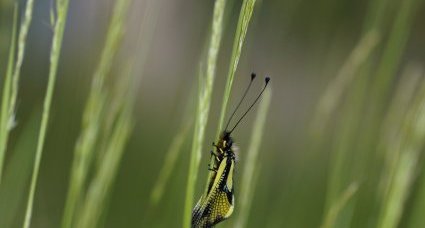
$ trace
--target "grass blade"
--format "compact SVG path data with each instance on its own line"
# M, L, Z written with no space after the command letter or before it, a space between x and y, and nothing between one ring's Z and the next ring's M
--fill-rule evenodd
M331 228L335 226L335 223L339 214L347 203L353 196L357 191L358 189L358 184L356 183L351 183L347 188L342 194L340 197L330 208L321 227L322 228Z
M82 199L82 194L89 170L93 160L96 144L99 140L102 123L105 116L104 112L105 110L107 92L104 87L106 75L110 72L114 56L115 56L122 37L124 20L128 7L129 1L125 0L120 0L115 3L113 15L109 26L105 43L100 60L93 77L90 93L86 104L83 116L82 131L80 135L74 151L74 158L71 169L71 176L65 206L64 214L62 220L62 228L68 228L72 227L72 223L78 204Z
M398 160L394 167L394 170L382 208L380 217L378 219L378 227L387 228L397 227L401 218L404 208L404 204L410 192L412 183L415 177L415 173L420 154L425 144L425 85L423 83L417 98L409 109L399 137L394 143L392 149L397 150L397 152L388 153L389 155L398 154L400 155Z
M222 37L223 27L224 29L223 18L227 0L216 0L214 7L213 18L211 31L211 35L208 49L207 60L207 68L205 78L205 80L200 76L199 91L199 99L197 105L194 134L190 158L190 161L188 177L186 189L185 203L183 216L183 227L190 227L191 221L191 212L193 205L193 199L195 191L195 187L199 165L201 157L201 151L205 136L205 130L208 118L211 100L211 96L215 75L215 71L218 53L220 48Z
M376 97L378 105L382 103L384 98L388 96L388 91L393 80L398 66L399 66L400 61L410 33L411 26L411 22L415 14L415 8L417 0L408 0L402 2L390 34L389 39L384 50L383 56L374 78L374 88L373 93Z
M335 141L336 148L331 163L329 183L327 192L326 211L331 206L348 183L354 181L367 180L366 185L373 184L375 178L366 178L366 172L371 171L375 161L373 156L376 151L376 143L379 139L379 130L382 123L383 112L386 107L386 100L389 96L392 81L393 81L399 61L405 45L404 41L409 36L410 19L413 12L411 3L403 1L399 11L398 11L392 28L391 35L385 46L386 47L379 61L378 68L372 84L370 82L373 70L372 60L367 62L362 74L354 87L353 93L349 95L344 110L344 117L340 120ZM365 204L365 202L373 202L372 195L360 188L358 193L341 214L346 214L337 221L336 226L340 227L351 226L363 226L367 224L367 220L359 219L370 215L366 209L371 207L376 208L376 203L373 206ZM378 0L372 2L373 11L377 10L375 15L370 15L375 18L368 17L371 22L372 28L382 29L384 17L388 2L384 0ZM363 162L352 162L355 153L356 161L365 161ZM376 213L373 208L373 213ZM392 49L390 52L388 48Z
M105 206L105 200L115 178L124 150L125 144L127 141L131 132L132 118L132 113L131 105L127 104L124 110L121 111L115 128L109 142L109 146L103 157L102 161L91 183L83 206L80 211L77 221L76 227L87 228L96 227L101 215L102 210Z
M379 41L379 36L375 30L372 30L364 35L360 40L338 72L336 77L330 82L318 103L317 110L313 124L314 135L319 135L325 128L331 116L336 110L342 99L344 94L352 83L356 76L360 76L356 73L370 56Z
M175 168L178 158L181 153L182 148L184 143L188 137L189 131L192 127L192 122L193 116L192 112L194 103L192 98L195 97L195 87L192 87L189 97L184 100L188 100L186 104L185 110L181 122L182 123L177 134L174 137L166 153L164 162L158 176L158 178L152 189L150 197L150 201L152 208L156 207L161 199L162 199L165 187L170 178L172 172ZM198 73L201 74L201 72ZM149 211L152 212L152 210Z
M29 228L31 220L33 204L37 181L38 175L42 154L49 118L51 103L53 96L54 88L55 84L58 65L64 32L68 10L68 0L58 0L58 14L54 29L51 52L50 55L50 65L47 89L44 101L41 123L38 139L36 152L32 176L31 181L29 194L25 217L24 228Z
M18 42L17 56L14 69L13 71L11 96L9 106L9 124L10 130L15 123L16 102L18 93L18 87L20 78L21 68L23 63L26 46L26 42L28 33L32 20L33 10L33 6L34 0L27 0L26 4L23 21L21 24L19 29Z
M173 139L167 152L164 163L161 169L157 180L152 190L150 197L150 201L152 206L156 206L161 199L165 190L165 186L169 179L177 161L177 159L181 151L183 144L187 137L189 129L191 126L190 124L186 124Z
M17 22L18 8L15 4L13 23L11 42L9 52L7 70L5 78L3 90L1 110L0 119L0 183L1 185L3 167L5 154L6 152L9 133L13 125L13 121L11 121L9 112L10 108L10 99L12 87L11 81L12 83L13 66L15 58L16 44Z
M425 212L425 175L423 175L424 171L424 167L422 166L421 170L422 174L421 176L422 176L419 181L419 185L417 188L417 195L414 199L410 214L407 219L407 225L406 227L414 228L423 226L424 223L423 216Z
M401 81L398 86L397 90L391 103L387 114L383 122L380 139L378 143L378 151L379 155L383 161L382 177L380 179L377 193L380 198L382 204L384 204L386 200L384 196L388 195L391 185L391 181L394 175L398 161L400 157L399 150L393 150L394 142L397 142L403 127L403 120L405 119L410 106L412 105L413 99L417 94L418 86L420 84L420 80L424 70L419 66L417 66L412 64L407 66L401 78Z
M17 227L17 221L20 225L25 213L20 213L24 207L27 192L26 191L31 174L37 140L38 129L40 120L40 112L37 111L32 114L30 120L26 122L22 133L18 137L16 145L13 149L9 160L5 168L3 181L0 185L0 227Z
M217 139L220 133L221 133L227 109L227 105L229 100L234 77L239 61L245 39L248 29L248 28L254 8L256 0L244 0L242 4L234 40L231 58L229 68L225 90L223 98L220 116L218 129L216 137Z

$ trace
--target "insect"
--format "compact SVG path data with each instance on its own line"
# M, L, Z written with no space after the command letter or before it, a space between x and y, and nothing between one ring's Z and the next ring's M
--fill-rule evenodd
M209 165L210 175L207 188L205 192L200 198L192 212L192 228L209 228L228 218L233 213L235 200L234 197L234 191L233 176L236 162L235 149L231 135L234 130L259 99L266 88L270 80L269 76L265 78L265 84L260 93L230 131L228 128L229 124L248 92L256 75L252 72L250 82L243 95L240 101L231 115L226 125L225 129L221 135L217 143L213 143L214 150L211 151L211 155L214 159L212 163Z

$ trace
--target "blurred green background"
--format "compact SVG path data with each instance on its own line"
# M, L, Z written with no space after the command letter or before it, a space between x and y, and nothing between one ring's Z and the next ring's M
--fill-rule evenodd
M257 0L236 74L228 110L233 110L249 80L250 72L271 77L272 97L253 178L251 204L245 227L425 227L425 168L424 164L425 46L425 6L421 0L317 0ZM125 30L105 84L111 91L122 78L130 58L135 57L132 75L139 78L134 102L132 132L126 144L118 170L102 206L98 227L181 227L197 97L198 75L208 39L215 1L175 0L139 0L132 2L125 16ZM100 60L116 0L74 0L70 3L45 143L35 195L31 227L61 227L76 144L82 129L83 114L90 92L93 75ZM0 227L22 227L49 69L49 56L52 39L51 12L55 0L35 0L32 23L29 32L19 85L16 114L16 126L11 132L8 142L2 181L0 185ZM206 180L210 146L215 136L234 37L242 0L227 0L224 16L223 40L219 53L210 111L194 200L200 197ZM234 132L234 139L240 148L235 178L236 198L235 214L217 227L234 227L238 218L238 195L247 190L239 187L255 115L255 109ZM2 94L12 33L14 0L0 0L0 69ZM152 203L151 194L163 168L169 147L182 125L189 129L165 187L163 197L156 203ZM253 100L262 85L262 79L257 79L247 100ZM19 1L19 22L23 17L25 1ZM100 164L92 164L91 171ZM123 96L121 101L132 98Z

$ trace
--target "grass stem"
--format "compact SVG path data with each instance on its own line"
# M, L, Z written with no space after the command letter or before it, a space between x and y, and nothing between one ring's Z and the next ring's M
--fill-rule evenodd
M11 95L11 90L16 88L12 86L13 70L13 66L15 58L16 44L16 39L18 15L18 8L15 4L12 33L8 59L7 70L4 82L2 98L1 110L0 117L0 183L1 185L3 167L5 154L7 149L7 145L9 136L9 133L13 126L13 122L11 118L9 110L11 109L10 105L11 101L10 99Z
M215 75L215 71L217 60L217 58L221 43L224 25L223 24L223 17L227 0L217 0L214 5L213 17L210 40L208 49L207 60L207 67L205 79L200 76L199 81L199 99L197 105L193 142L191 151L186 190L185 203L183 215L183 227L190 227L191 221L191 213L193 205L193 199L195 191L195 187L199 165L201 157L202 146L205 138L205 130L207 123L211 101L211 97Z
M29 228L31 220L33 205L34 198L38 176L42 155L47 130L47 126L49 119L50 109L53 95L57 72L64 31L65 27L68 10L68 6L69 0L59 0L57 8L57 19L55 23L53 36L52 45L50 56L50 67L49 72L48 83L43 107L41 123L38 139L36 153L33 170L30 187L29 195L24 224L23 227L25 228Z
M229 66L228 74L223 98L217 134L216 135L216 139L221 133L227 109L228 102L230 97L231 90L235 74L239 61L241 55L242 49L246 36L256 1L257 0L244 0L242 4L240 12L234 40L231 58Z
M93 77L89 96L84 111L82 125L82 129L74 151L74 158L71 171L71 176L65 206L64 214L62 220L62 228L68 228L72 227L72 222L78 206L78 202L82 201L82 195L87 176L93 161L95 151L95 147L99 140L102 123L105 118L107 92L104 86L107 74L111 71L113 59L117 53L123 32L123 25L129 2L128 0L118 0L115 4L113 14L108 30L104 47L101 55L100 60Z

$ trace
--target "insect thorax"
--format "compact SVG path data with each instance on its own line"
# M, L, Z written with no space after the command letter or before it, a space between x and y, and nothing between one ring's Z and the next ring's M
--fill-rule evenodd
M222 160L223 157L229 157L233 159L235 158L235 154L232 148L233 144L233 140L231 136L230 137L230 132L228 132L224 131L219 139L217 144L216 145L215 144L217 153L219 156L219 160Z

